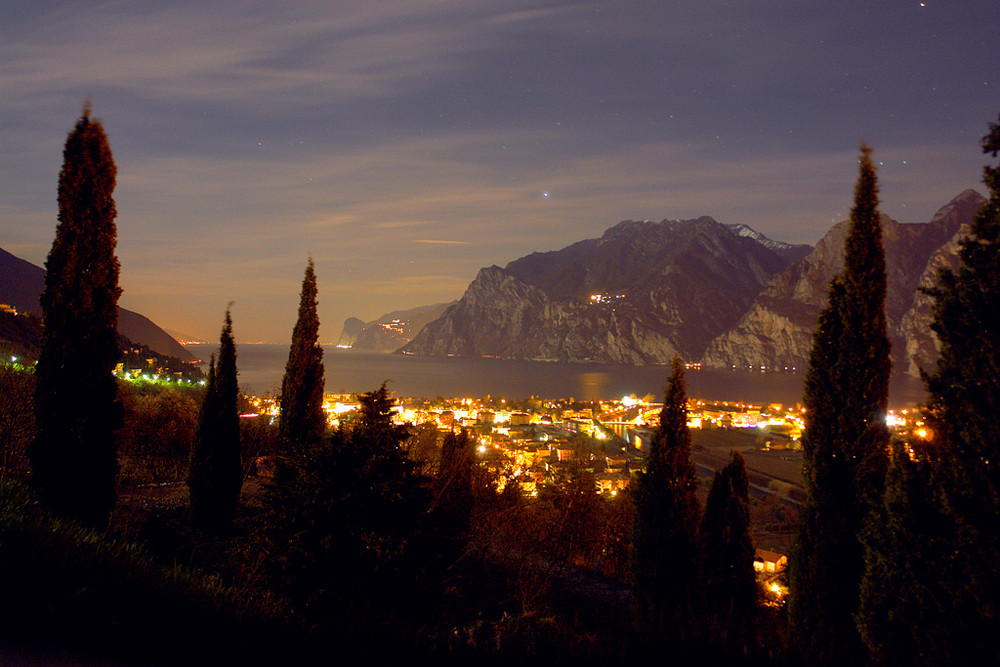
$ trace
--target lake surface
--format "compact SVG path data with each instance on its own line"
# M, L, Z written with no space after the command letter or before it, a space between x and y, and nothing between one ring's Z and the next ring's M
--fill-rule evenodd
M375 390L386 380L389 388L398 396L483 397L487 395L520 398L532 396L586 400L608 400L632 394L640 397L651 393L660 400L670 370L668 366L627 366L607 364L566 363L447 357L423 357L356 351L324 346L325 384L327 393L351 393ZM804 373L713 370L691 370L686 373L689 396L700 399L766 403L794 404L801 401ZM279 390L289 349L288 345L237 345L239 384L247 393L276 395ZM891 403L895 407L913 406L923 399L923 389L918 380L901 378L892 385ZM190 353L205 360L217 350L217 345L188 345Z

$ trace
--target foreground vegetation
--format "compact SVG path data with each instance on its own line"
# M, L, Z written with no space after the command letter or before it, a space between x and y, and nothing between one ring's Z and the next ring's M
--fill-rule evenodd
M119 392L125 410L120 448L119 500L106 531L90 531L47 513L23 482L26 468L7 467L0 555L6 573L20 588L8 599L34 611L2 625L2 641L27 641L143 661L199 661L169 638L188 635L188 616L213 656L250 641L246 661L281 652L283 662L322 662L324 656L346 652L385 655L425 653L442 658L617 658L634 653L628 562L634 513L632 497L597 495L593 477L584 469L567 470L531 498L507 479L502 465L477 464L455 472L469 445L458 433L441 439L435 427L393 428L385 420L390 403L383 390L368 395L377 404L347 427L328 434L321 444L285 459L285 471L275 478L255 476L255 460L274 456L282 439L268 417L241 419L241 450L246 480L232 527L222 532L202 530L192 520L185 481L203 390L122 383ZM763 641L780 643L782 632L770 607ZM22 371L11 377L22 382L21 409L31 401L30 373ZM31 437L30 428L12 447L22 451ZM294 485L280 479L281 474L297 476ZM780 644L767 650L780 655Z
M285 650L282 642L293 635L290 628L274 607L257 603L218 580L177 565L165 565L147 550L134 543L87 529L56 517L40 506L38 498L19 481L0 482L0 587L5 593L0 611L4 641L71 648L82 654L164 663L228 661L234 658L275 658Z
M359 396L360 411L324 433L322 361L317 335L315 274L308 264L282 395L281 425L240 419L235 347L229 310L204 391L176 388L165 394L126 388L111 375L116 349L113 317L93 315L113 308L118 293L113 200L115 170L103 131L86 110L67 143L60 183L60 219L43 296L43 345L34 371L2 369L0 519L0 633L9 640L54 644L131 661L175 663L306 662L432 658L551 662L644 659L739 664L804 660L812 664L894 663L901 655L911 664L993 664L1000 658L996 634L998 496L997 413L1000 408L1000 287L1000 167L984 170L991 195L961 246L961 268L941 271L935 289L934 329L943 345L938 369L928 377L930 442L891 442L884 421L890 363L884 312L885 276L874 165L863 145L843 274L833 280L814 340L806 386L807 419L804 446L807 501L793 558L790 627L754 582L747 474L738 454L716 475L702 513L691 449L682 361L675 359L646 464L627 494L602 499L588 469L570 465L529 499L502 465L476 461L466 432L444 434L397 425L386 387ZM993 124L982 148L996 157L1000 149L1000 127ZM273 477L246 482L261 460L273 463ZM83 264L102 269L80 279L74 267ZM175 495L149 493L167 483ZM20 480L30 468L31 491Z

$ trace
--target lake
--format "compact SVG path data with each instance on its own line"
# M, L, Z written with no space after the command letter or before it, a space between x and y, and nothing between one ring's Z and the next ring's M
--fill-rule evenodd
M451 357L424 357L367 352L324 346L325 384L327 393L352 393L374 390L387 380L389 389L399 396L483 397L487 395L520 398L532 396L586 400L609 400L632 394L640 397L651 393L661 401L664 386L670 371L669 366L627 366L608 364L570 363ZM703 370L689 370L686 374L689 396L700 399L764 403L794 404L801 401L804 373ZM278 394L289 349L288 344L237 345L239 383L245 392L256 394ZM923 399L923 390L918 380L898 377L892 387L891 402L894 407L913 406ZM218 349L215 344L186 346L193 355L206 360Z

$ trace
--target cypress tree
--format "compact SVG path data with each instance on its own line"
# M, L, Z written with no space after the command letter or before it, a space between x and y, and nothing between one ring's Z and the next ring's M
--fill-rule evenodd
M192 450L188 483L193 523L203 529L216 532L228 529L232 523L238 503L243 481L240 441L239 419L237 406L238 394L236 355L230 312L228 308L221 334L218 362L213 356Z
M863 659L863 650L854 619L858 605L864 562L861 534L866 521L881 501L888 454L888 432L884 421L887 410L890 367L889 348L884 311L886 276L875 172L871 159L871 149L862 144L842 275L831 282L828 305L821 314L814 338L805 387L806 426L803 437L804 473L807 495L797 542L792 554L791 628L807 660L825 664L848 663Z
M970 553L950 512L940 484L947 462L944 451L932 443L893 442L883 504L873 516L864 535L866 569L862 583L860 609L857 616L859 630L874 665L993 664L998 656L979 653L979 659L970 659L988 637L980 631L987 628L975 618L956 614L962 604L956 605L973 586L979 585L966 579L963 567L955 568L955 564L965 564Z
M298 315L293 331L292 340L281 390L279 427L285 442L293 446L315 446L320 442L326 427L326 417L322 407L324 384L323 350L318 341L319 322L317 314L317 287L313 261L309 258L302 285Z
M105 526L114 505L117 468L116 431L123 417L112 373L120 353L117 338L117 303L119 296L119 263L115 255L116 237L116 209L112 194L116 180L116 168L102 124L90 118L89 102L66 141L58 189L59 220L56 236L46 262L45 288L40 298L44 327L36 374L36 435L29 452L33 482L45 504L59 513L96 527Z
M755 554L750 534L749 486L743 457L737 452L733 452L731 460L723 469L716 473L709 491L701 527L704 548L705 594L711 633L723 650L732 656L745 656L749 651L753 642L758 592L754 563Z
M664 404L659 417L659 428L651 444L644 473L639 473L635 495L635 514L632 550L630 554L630 575L636 609L637 629L644 642L687 643L694 640L693 623L700 611L699 596L700 569L699 508L696 496L697 482L695 470L690 458L691 440L687 424L687 401L683 362L675 357L665 392Z
M997 507L1000 484L1000 389L1000 270L1000 166L984 168L984 181L991 194L974 219L968 236L962 241L960 252L961 263L958 272L942 271L932 294L935 298L933 328L941 344L941 354L935 372L926 378L929 395L928 417L938 442L945 446L956 475L965 479L954 492L963 491L972 505L960 508L969 512L968 519L977 521L998 516L984 510ZM990 132L982 141L983 151L995 157L1000 153L1000 126L990 123ZM981 513L973 506L984 503Z
M1000 587L997 557L1000 552L1000 371L1000 209L1000 167L984 167L984 181L991 195L974 219L968 236L961 242L959 271L942 270L931 293L935 300L932 328L941 343L941 355L933 374L925 375L929 398L924 415L933 435L930 443L913 442L908 451L897 455L880 523L870 533L865 596L859 619L865 640L877 662L888 664L898 657L911 664L994 664L1000 661L1000 615L997 611ZM1000 126L993 124L982 142L983 151L995 157L1000 153Z

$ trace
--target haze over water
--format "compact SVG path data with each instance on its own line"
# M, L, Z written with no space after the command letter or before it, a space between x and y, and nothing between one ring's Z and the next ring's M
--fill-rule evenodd
M566 363L447 357L422 357L346 350L324 345L325 383L327 393L354 393L377 389L384 380L397 396L483 397L488 395L512 398L539 397L609 400L632 394L641 397L651 393L659 401L670 369L666 366L627 366L607 364ZM699 399L762 403L794 404L801 402L804 372L761 372L714 370L690 370L686 375L689 396ZM239 384L243 390L254 394L278 394L289 349L288 344L237 345ZM912 407L924 398L923 386L913 378L896 378L892 384L891 403L893 407ZM188 345L190 353L207 360L217 349L216 344Z

